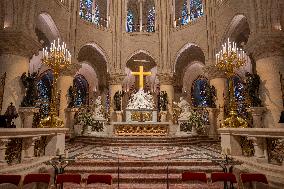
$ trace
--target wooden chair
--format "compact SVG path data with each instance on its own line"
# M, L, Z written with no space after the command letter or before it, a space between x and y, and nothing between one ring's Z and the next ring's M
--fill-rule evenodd
M253 183L257 183L255 184L261 183L260 185L262 184L262 187L261 186L256 187L258 188L269 188L267 179L265 175L264 174L256 173L244 173L240 174L241 181L244 189L245 187L246 189L245 185L249 184L251 188Z
M230 182L230 188L233 188L234 183L238 188L238 186L237 182L236 177L233 173L215 172L214 171L211 175L211 179L212 183L217 182L224 182L224 184L227 184L227 182Z
M46 184L46 188L49 188L50 182L50 178L52 177L48 174L40 173L34 173L32 174L28 174L24 177L23 184L23 189L24 187L24 186L32 183L37 183L42 184L40 183Z
M19 187L19 184L21 180L21 175L0 175L0 187L1 189L1 184L11 184L15 186L15 187Z
M112 185L112 176L110 175L102 175L92 174L88 176L86 184L87 186L91 184L97 184L95 183L101 184Z
M59 174L58 176L57 174L56 181L56 186L57 188L59 184L61 187L59 188L63 188L63 184L66 183L71 183L81 185L81 175L79 174Z
M182 174L182 181L199 181L205 183L207 183L207 180L206 173L202 172L185 172L183 173Z

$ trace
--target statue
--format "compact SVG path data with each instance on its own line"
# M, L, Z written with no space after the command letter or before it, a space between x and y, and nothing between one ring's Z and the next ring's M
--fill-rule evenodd
M151 110L155 109L154 104L154 100L152 95L148 92L144 92L144 91L145 90L141 89L136 93L131 95L131 97L129 102L127 106L127 109L137 110L140 109Z
M191 114L192 111L188 102L182 97L180 97L180 102L177 104L180 109L181 109L181 113L180 114L179 119L188 119L188 118Z
M124 92L118 91L117 91L114 96L114 105L115 111L121 111L122 107L121 108L122 104L122 98L124 94Z
M72 108L75 107L75 103L77 95L76 88L72 86L70 86L68 90L68 108Z
M259 75L255 74L252 74L248 72L246 72L245 77L246 75L246 80L245 84L247 96L249 102L252 107L260 107L261 105L261 101L259 97L259 91L260 79Z
M101 100L101 96L98 96L96 100L95 99L94 110L94 118L97 119L105 119L104 116L103 112L103 108Z
M168 97L166 91L161 91L160 96L160 98L159 107L161 111L167 111L168 99Z
M18 114L16 108L13 104L12 102L11 102L6 111L4 115L5 116L6 116L7 123L7 127L11 128L13 126L12 124L12 120L17 118L18 116Z
M21 104L21 107L34 107L36 105L37 95L37 88L36 81L38 73L34 72L31 75L29 72L27 77L26 72L24 72L21 77L21 80L25 88L25 95Z

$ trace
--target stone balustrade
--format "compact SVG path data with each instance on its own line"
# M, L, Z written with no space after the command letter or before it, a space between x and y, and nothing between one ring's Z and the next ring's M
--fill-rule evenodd
M0 130L0 165L2 165L27 162L33 159L37 156L54 156L58 154L63 154L65 149L65 133L69 130L66 128L4 128ZM38 154L36 153L42 150L42 153Z
M244 163L239 167L239 169L246 172L257 172L265 174L268 178L270 185L275 187L280 188L284 187L284 165L283 161L284 155L284 128L222 128L217 130L221 136L221 147L223 153L231 155L235 159Z

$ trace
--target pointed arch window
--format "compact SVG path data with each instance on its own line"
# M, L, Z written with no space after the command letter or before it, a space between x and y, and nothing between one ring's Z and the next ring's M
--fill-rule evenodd
M127 16L126 31L129 32L134 32L135 28L134 27L134 16L131 10L128 10Z
M181 25L187 25L189 22L189 15L188 11L189 13L187 2L187 0L185 0L183 5L182 12Z
M207 92L206 89L210 86L207 79L205 78L199 77L201 78L196 79L193 83L191 91L191 95L192 103L194 107L205 107L209 106L209 101L208 97L206 93Z
M94 3L93 0L80 0L80 10L79 12L80 18L85 20L89 22L91 22L97 25L101 24L100 23L100 13L98 4Z
M147 32L155 32L155 8L154 6L150 8L148 12L147 21Z
M89 86L88 82L83 75L78 75L74 78L73 83L74 87L76 91L75 101L75 105L76 107L80 107L80 106L88 104L89 95Z
M51 98L51 91L53 80L53 74L51 70L48 70L42 74L41 75L38 80L37 84L38 94L38 105L40 108L42 113L46 116L48 115L49 111L49 105Z
M245 105L245 88L244 84L242 80L239 76L234 76L233 78L234 94L236 100L237 106L237 110L240 115L245 116L246 116L247 113Z
M191 0L190 3L190 20L194 20L202 16L203 16L203 7L202 0Z

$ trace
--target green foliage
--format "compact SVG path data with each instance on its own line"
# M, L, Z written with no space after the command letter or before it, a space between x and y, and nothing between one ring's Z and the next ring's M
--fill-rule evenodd
M83 126L82 133L85 133L86 130L89 126L92 127L92 131L96 131L98 132L103 131L103 124L100 124L100 122L94 119L93 113L92 113L90 108L88 107L83 107L85 108L80 108L75 118L75 123Z

